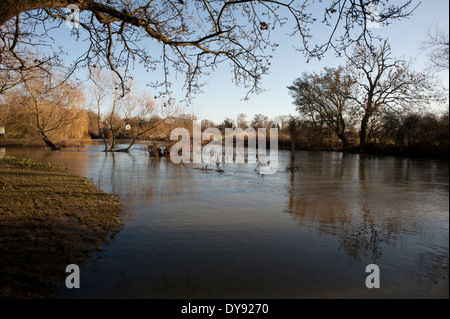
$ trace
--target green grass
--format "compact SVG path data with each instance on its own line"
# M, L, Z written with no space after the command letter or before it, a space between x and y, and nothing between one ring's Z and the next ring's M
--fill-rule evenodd
M27 159L7 157L0 160L0 298L39 298L50 297L68 274L65 273L65 266L73 263L81 266L104 242L108 242L122 227L123 204L120 200L99 190L87 179L67 173L65 169Z

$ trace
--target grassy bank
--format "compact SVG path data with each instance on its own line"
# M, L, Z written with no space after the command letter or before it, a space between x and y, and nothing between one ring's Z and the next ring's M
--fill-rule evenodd
M65 267L69 264L76 264L80 267L104 242L108 242L121 229L122 203L115 197L97 190L87 179L70 174L64 169L26 159L20 159L12 157L0 158L0 298L37 298L50 297L59 284L66 278Z

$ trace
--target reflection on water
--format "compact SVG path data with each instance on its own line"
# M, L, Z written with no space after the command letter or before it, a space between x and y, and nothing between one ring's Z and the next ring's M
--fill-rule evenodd
M258 176L254 170L255 164L227 164L224 173L198 171L195 165L174 165L167 159L149 158L138 146L129 153L104 153L101 146L91 145L82 150L67 150L59 152L25 149L6 149L6 155L25 156L70 168L72 172L93 179L104 191L117 193L127 204L126 226L113 243L82 269L81 290L71 291L61 288L58 297L193 298L230 298L379 297L395 298L416 297L448 297L448 280L449 169L448 162L336 153L298 152L296 158L301 169L295 173L281 172L289 160L289 152L280 152L280 171L274 175ZM380 266L382 288L369 290L365 286L365 267L372 262Z
M387 262L400 269L399 278L405 277L405 284L413 288L427 286L427 292L435 286L440 287L437 293L448 296L448 197L448 165L439 166L437 162L391 158L361 157L357 155L347 155L332 153L325 157L316 155L315 162L308 161L301 174L290 174L288 213L302 225L321 234L329 234L334 236L339 246L337 255L343 254L351 261L380 264L385 262L383 255L392 255L391 251L396 251L396 266L393 260ZM417 244L426 247L421 253L416 250ZM419 281L408 285L407 281ZM414 264L407 263L414 260Z

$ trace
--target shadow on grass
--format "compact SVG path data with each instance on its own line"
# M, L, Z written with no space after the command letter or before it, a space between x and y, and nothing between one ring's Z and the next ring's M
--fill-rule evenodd
M34 162L27 159L10 158L0 158L0 298L50 298L58 286L66 277L65 269L68 264L76 264L80 266L92 256L94 252L100 249L101 243L109 243L122 228L123 203L115 197L97 190L87 179L72 175L50 165Z

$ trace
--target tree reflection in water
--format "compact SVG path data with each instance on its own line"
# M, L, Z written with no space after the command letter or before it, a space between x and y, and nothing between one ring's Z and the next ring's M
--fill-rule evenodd
M430 226L439 225L439 221L431 221L427 216L428 211L421 211L421 202L429 199L420 197L417 190L423 187L430 187L429 183L435 176L436 165L432 162L417 163L410 160L393 158L391 169L384 167L380 170L377 158L360 155L347 155L351 157L357 157L358 166L356 170L351 161L347 161L345 154L336 154L334 158L321 159L297 173L290 173L289 184L285 187L287 191L288 203L286 211L303 227L315 232L335 237L338 243L338 258L346 257L350 261L367 264L378 264L383 258L384 251L394 247L412 250L414 244L426 247L424 251L414 252L413 256L416 260L414 269L405 269L409 278L426 291L437 291L448 298L449 281L448 274L448 244L442 242L440 246L435 244L440 238L430 238ZM426 174L418 173L417 167L421 164L427 165ZM443 186L443 191L448 190L448 186ZM327 165L324 161L329 161L332 165ZM412 256L405 255L405 259ZM420 171L424 171L422 166Z

